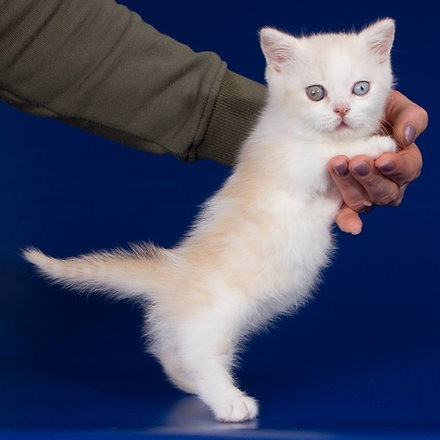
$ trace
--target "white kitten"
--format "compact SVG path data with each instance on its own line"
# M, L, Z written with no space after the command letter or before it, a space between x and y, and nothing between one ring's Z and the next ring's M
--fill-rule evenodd
M331 227L342 200L330 180L326 166L331 157L341 154L351 157L360 153L375 157L384 152L396 150L392 138L376 136L384 106L392 86L390 52L394 36L394 20L384 19L356 34L323 34L297 38L270 28L261 30L261 45L267 61L266 76L269 88L269 98L260 120L244 145L234 172L219 191L207 201L191 230L175 248L168 250L145 244L133 246L130 251L116 250L60 260L49 257L35 249L27 249L23 255L51 280L75 289L103 291L119 298L133 298L147 305L146 319L151 351L158 359L172 382L182 390L198 395L213 411L218 420L230 422L252 419L257 415L257 402L237 388L231 375L235 354L243 338L266 323L276 315L294 310L307 299L319 279L320 270L328 264L332 246Z

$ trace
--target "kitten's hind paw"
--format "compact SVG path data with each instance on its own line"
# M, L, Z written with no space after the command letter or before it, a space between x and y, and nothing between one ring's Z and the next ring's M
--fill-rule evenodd
M244 395L240 395L229 398L221 399L213 408L217 420L227 423L236 422L242 422L254 419L258 413L258 406L257 402L254 398Z

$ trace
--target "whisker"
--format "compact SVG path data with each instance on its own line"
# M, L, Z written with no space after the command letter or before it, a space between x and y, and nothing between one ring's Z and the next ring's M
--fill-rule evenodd
M382 121L382 120L378 122L377 134L382 135L388 136L392 134L393 132L393 128L391 124L387 121Z
M380 129L384 130L384 134L388 135L393 137L398 145L405 145L406 141L400 134L395 131L394 132L394 128L393 124L386 120L380 120L379 122L380 126L379 129L380 131ZM383 134L379 131L378 131L380 135L381 134Z

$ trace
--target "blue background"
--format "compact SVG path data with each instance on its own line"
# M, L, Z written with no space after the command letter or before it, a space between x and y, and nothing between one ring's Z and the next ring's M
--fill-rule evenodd
M1 138L0 167L0 438L99 438L103 437L128 438L185 435L256 438L396 438L403 433L417 438L440 438L440 339L439 260L439 194L435 169L439 153L434 143L438 81L434 64L438 55L437 19L431 2L409 6L399 1L337 3L319 0L300 5L290 1L226 1L216 4L191 0L150 2L122 1L159 30L198 50L215 50L228 64L230 69L263 83L264 60L258 45L257 30L267 24L295 33L348 30L389 15L398 21L393 61L399 89L430 112L431 127L418 140L425 159L422 177L409 187L401 208L378 208L364 217L364 232L355 238L338 232L339 249L316 298L296 315L279 321L269 332L252 338L237 375L245 388L262 402L260 420L226 429L213 421L204 407L193 398L185 396L168 384L155 360L144 353L141 335L142 315L137 306L127 302L113 303L99 297L67 293L40 280L19 256L19 249L31 244L59 257L96 249L123 246L128 242L150 239L164 246L171 246L181 237L202 202L219 186L231 170L214 162L183 163L169 156L155 156L136 151L49 119L35 118L0 103Z

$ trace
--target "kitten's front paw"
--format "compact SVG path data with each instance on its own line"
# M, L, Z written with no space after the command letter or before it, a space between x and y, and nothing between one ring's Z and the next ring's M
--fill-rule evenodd
M370 139L370 143L372 151L375 158L386 152L396 152L397 148L396 144L393 138L388 136L375 136Z
M219 400L212 408L216 417L219 421L228 423L233 422L244 422L255 418L258 413L258 405L255 399L244 394Z
M397 147L395 142L393 138L388 136L373 136L351 145L350 149L342 151L334 151L333 156L340 155L338 154L347 155L351 159L356 156L361 155L366 155L374 159L386 152L393 152L397 151Z

